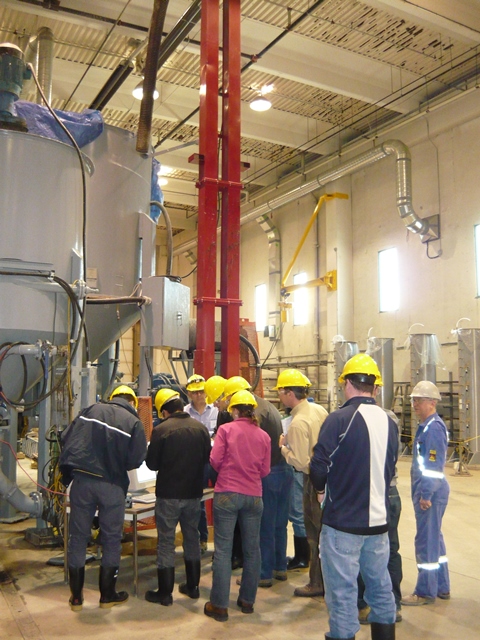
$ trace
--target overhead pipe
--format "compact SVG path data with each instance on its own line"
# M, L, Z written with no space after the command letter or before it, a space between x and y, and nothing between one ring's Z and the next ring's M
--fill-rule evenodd
M144 71L143 94L141 104L136 149L141 155L148 155L151 144L151 130L154 100L153 95L155 88L157 73L157 64L166 13L168 6L169 0L155 0L151 23L149 33L146 62Z
M41 87L49 104L51 103L52 91L54 40L53 33L49 27L41 27L36 36L29 39L24 53L25 59L25 64L31 63L34 69ZM42 104L43 100L40 92L37 88L36 99L36 104Z
M38 37L38 66L37 75L40 86L49 104L51 103L52 93L52 73L53 65L54 43L53 33L49 27L43 27L39 30ZM37 96L36 101L39 105L44 101L39 90L37 90Z
M241 226L258 218L260 224L264 217L276 209L303 197L333 181L361 170L380 160L385 158L394 153L396 154L396 172L397 208L401 218L409 230L420 235L424 238L431 237L435 239L435 234L430 233L428 221L419 218L413 210L412 199L411 156L407 146L399 140L389 140L378 147L362 154L318 176L314 179L282 195L252 209L248 212L241 216ZM193 239L177 246L174 250L174 255L179 255L196 246L197 240Z

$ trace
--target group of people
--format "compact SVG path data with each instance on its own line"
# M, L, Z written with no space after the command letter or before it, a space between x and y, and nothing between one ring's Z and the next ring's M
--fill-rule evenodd
M136 413L137 398L129 386L122 385L113 391L109 402L94 405L82 411L62 435L60 466L66 486L71 482L69 555L70 607L75 611L82 609L85 556L93 517L98 510L103 549L100 573L100 607L109 607L126 602L128 594L115 588L120 559L125 497L128 486L127 470L136 468L145 460L148 467L157 471L155 516L158 535L157 556L158 589L146 591L146 600L165 606L172 605L175 576L175 531L179 523L182 531L186 581L178 585L181 593L198 600L202 545L209 538L201 501L207 479L214 483L213 515L214 541L212 590L203 612L218 621L227 621L235 532L239 530L244 561L237 604L243 614L253 613L257 589L287 579L287 569L309 566L309 582L293 592L300 597L324 596L329 612L327 639L348 640L355 637L361 623L370 623L372 640L392 640L395 636L395 622L401 620L400 605L419 606L450 597L448 567L441 527L449 490L444 471L449 433L435 409L440 396L436 386L423 380L411 391L413 407L420 421L413 445L412 494L417 526L415 545L419 579L413 594L402 598L400 590L402 571L398 537L398 523L401 506L396 484L396 463L400 446L395 418L376 404L375 395L383 380L373 358L361 353L347 361L339 381L344 389L345 403L331 414L308 398L310 380L296 368L280 371L275 389L288 417L283 420L274 405L252 393L249 382L238 375L232 378L192 376L186 386L190 402L185 408L178 391L164 387L154 398L159 419L147 450L144 429ZM286 561L290 492L302 478L304 530L295 527L298 504L293 499L290 514L294 527L295 556Z

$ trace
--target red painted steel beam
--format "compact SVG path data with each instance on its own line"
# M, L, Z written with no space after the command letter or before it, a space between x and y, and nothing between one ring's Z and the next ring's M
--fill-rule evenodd
M240 75L241 63L240 35L241 31L241 0L223 0L223 24L222 117L221 212L221 268L220 297L225 300L238 301L234 304L222 305L222 341L221 362L222 374L226 378L239 374L240 362L240 300L240 191L242 187L240 179L241 91Z
M203 0L201 12L200 86L199 141L200 164L199 169L198 247L197 266L197 325L196 348L194 355L194 366L195 372L207 378L215 373L215 317L217 226L218 170L218 108L219 0Z

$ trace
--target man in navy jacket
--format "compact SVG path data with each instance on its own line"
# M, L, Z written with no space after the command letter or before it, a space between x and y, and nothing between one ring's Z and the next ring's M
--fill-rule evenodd
M374 388L382 383L377 365L369 355L357 354L346 363L338 382L344 383L345 404L326 418L321 430L310 465L310 478L323 505L323 521L320 537L320 553L325 585L325 598L329 613L330 632L324 637L342 640L352 640L359 629L357 606L357 577L360 570L365 584L365 599L371 608L370 619L372 640L393 640L395 636L395 604L390 577L387 569L389 556L388 523L388 493L398 454L398 434L396 424L374 401Z

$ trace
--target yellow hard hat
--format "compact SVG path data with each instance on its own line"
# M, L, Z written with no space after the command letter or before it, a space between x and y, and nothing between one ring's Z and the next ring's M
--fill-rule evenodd
M246 379L241 376L233 376L227 380L225 386L224 390L223 395L226 398L238 392L238 391L251 389L251 385Z
M278 376L277 383L273 390L281 389L287 387L303 387L303 388L311 386L311 382L303 373L298 370L294 369L284 369Z
M206 401L208 404L212 404L221 397L224 391L227 380L221 376L216 375L212 376L205 381L204 387L206 395Z
M412 389L411 398L425 398L432 399L441 400L441 396L437 386L430 381L425 380L417 383L413 390Z
M368 376L375 376L374 383L369 383L378 386L383 386L381 375L376 362L368 354L356 354L345 363L342 373L338 379L339 383L343 383L347 375ZM368 380L360 381L369 384Z
M203 376L195 374L188 378L186 386L187 391L193 392L194 391L203 391L205 387L205 380Z
M257 407L257 403L253 394L248 391L244 389L245 390L240 390L233 394L231 398L229 403L228 410L229 412L234 406L241 405L249 405L253 406L253 408Z
M172 389L166 388L162 388L156 393L155 400L155 406L158 414L160 414L163 406L165 404L169 401L175 398L180 398L180 394Z
M138 399L135 393L129 386L125 385L120 385L113 390L110 397L111 401L115 396L120 395L127 395L132 396L134 400L135 408L136 410L138 407Z

